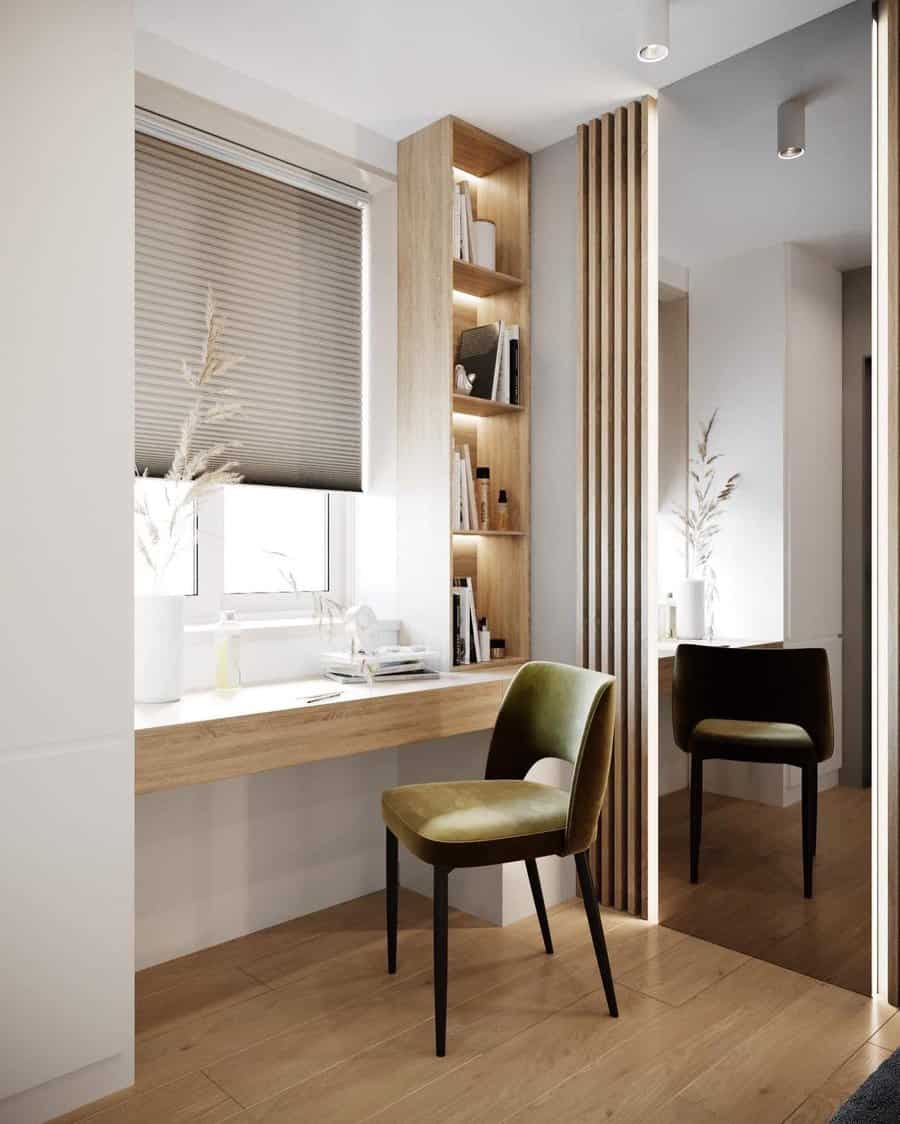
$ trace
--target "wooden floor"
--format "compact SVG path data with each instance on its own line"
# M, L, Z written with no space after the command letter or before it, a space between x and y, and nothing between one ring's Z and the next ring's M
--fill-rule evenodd
M687 789L660 799L660 917L665 926L864 994L871 991L870 790L838 787L820 794L818 844L814 878L814 900L803 898L800 807L779 808L705 793L699 885L689 883L689 825Z
M550 915L557 955L546 957L534 919L499 930L455 912L451 917L448 1056L433 1056L430 901L402 892L399 974L388 978L384 968L383 896L373 895L138 973L136 1088L61 1119L106 1124L208 1124L377 1122L398 1124L598 1121L747 1124L824 1122L844 1098L900 1043L900 1017L888 1006L674 931L609 912L604 915L622 1017L608 1018L580 901L555 908Z

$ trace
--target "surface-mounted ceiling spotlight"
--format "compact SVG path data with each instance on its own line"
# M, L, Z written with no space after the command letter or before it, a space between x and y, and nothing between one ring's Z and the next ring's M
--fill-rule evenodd
M670 37L669 0L639 0L639 20L637 50L637 56L640 61L650 63L659 62L667 58L669 53Z
M778 108L778 155L780 159L787 160L795 159L805 154L806 147L805 132L805 102L800 98L795 98L781 104Z

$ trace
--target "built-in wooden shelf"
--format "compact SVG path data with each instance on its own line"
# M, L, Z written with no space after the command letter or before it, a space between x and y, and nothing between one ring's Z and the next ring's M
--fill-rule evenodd
M505 530L494 529L490 530L473 530L453 531L453 534L459 536L482 537L523 537L525 532L517 530Z
M446 577L471 579L477 617L487 617L491 633L505 640L510 657L472 666L472 670L513 668L530 658L530 284L530 158L527 152L456 117L447 117L402 140L398 146L398 481L398 560L399 608L411 641L435 648L447 665L453 658L453 589ZM499 321L519 328L519 389L517 405L456 394L453 376L462 331ZM453 460L448 448L467 446L473 469L490 468L491 523L496 523L499 490L507 492L509 526L525 530L452 532ZM496 271L456 259L453 243L453 182L467 173L474 218L494 223L496 235Z
M520 278L471 263L464 262L454 258L453 265L453 290L477 297L490 297L502 292L521 287L524 283Z
M515 414L523 412L523 407L519 405L506 403L483 398L454 393L452 399L452 411L457 413L480 417L491 417L506 414Z
M455 670L471 671L475 672L482 671L489 671L506 670L520 666L528 661L525 657L519 656L508 656L503 658L493 659L481 663L465 665L461 665Z

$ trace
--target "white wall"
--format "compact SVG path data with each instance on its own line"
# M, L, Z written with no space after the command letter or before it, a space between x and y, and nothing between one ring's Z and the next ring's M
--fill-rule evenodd
M0 1121L30 1124L130 1084L133 1074L133 1011L132 496L132 11L126 0L77 5L58 0L5 5L0 70L4 157L0 204L4 219L0 352L6 387L0 419L0 476L5 484L0 514L0 587L4 592L4 642L0 648L3 718L0 728L0 889L4 919L0 931Z
M785 257L783 247L777 246L691 269L690 282L690 436L693 451L699 424L719 409L711 446L724 455L718 463L722 477L738 470L742 475L717 539L713 564L719 579L720 605L717 615L717 633L724 637L781 640L785 631L782 591L784 559L784 418L786 321L785 292Z
M532 340L533 344L531 434L532 651L534 658L577 664L577 523L576 482L577 388L576 222L577 171L576 141L572 136L533 155L532 161ZM572 860L548 859L539 865L546 902L565 901L576 893ZM531 911L530 891L521 872L507 871L503 897L507 923ZM568 765L546 762L538 766L532 778L567 788L572 777Z

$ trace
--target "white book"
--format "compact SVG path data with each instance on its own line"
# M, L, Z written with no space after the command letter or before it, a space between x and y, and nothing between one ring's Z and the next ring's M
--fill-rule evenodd
M471 578L467 577L465 580L468 595L469 617L469 625L470 633L472 662L481 662L480 649L480 642L474 589Z
M465 208L466 220L466 226L468 241L468 261L475 262L474 241L475 234L474 229L474 218L471 193L469 186L470 185L463 183L464 193Z
M468 229L468 220L467 209L465 203L465 184L460 184L460 258L463 262L467 262L471 261L469 251L470 237Z
M470 636L469 615L469 590L463 586L460 590L461 602L461 627L463 634L463 662L467 664L471 662Z
M499 333L492 387L491 397L494 401L498 401L498 389L502 362L504 350L504 323L501 319L498 323Z
M501 333L499 344L500 356L500 371L497 383L496 401L503 403L510 403L510 381L509 374L510 370L509 357L509 331L505 326Z
M471 522L468 530L477 530L477 512L478 508L475 489L473 469L470 452L468 444L463 444L462 451L465 472L464 477Z
M453 254L455 258L460 258L461 254L461 197L458 184L454 189L453 214Z
M468 490L466 480L465 469L465 465L462 457L460 457L457 470L458 480L458 484L461 500L461 524L460 529L464 531L472 530L472 519L474 512L470 510Z
M452 522L454 531L462 530L461 519L460 471L460 455L458 449L454 449L453 458L452 493Z

